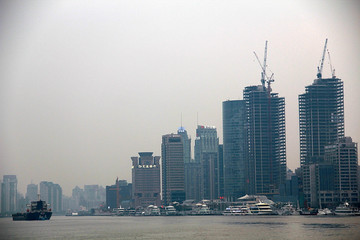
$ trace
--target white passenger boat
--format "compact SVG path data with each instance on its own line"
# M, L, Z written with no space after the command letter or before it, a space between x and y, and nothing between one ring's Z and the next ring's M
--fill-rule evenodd
M204 203L198 211L198 214L201 215L210 215L211 213L209 207L206 205Z
M248 215L252 214L249 208L250 207L244 206L229 206L231 207L227 207L223 213L224 216L233 216Z
M165 212L166 216L173 216L177 214L176 212L176 208L175 210L174 206L166 206L165 208Z
M335 215L346 216L351 216L360 215L359 210L350 206L348 202L344 202L346 203L341 204L337 207L336 207L335 211Z
M275 215L276 213L274 212L269 204L263 202L259 202L252 206L250 206L250 210L252 214L261 215Z
M318 211L318 215L334 215L334 211L333 213L330 209L326 208L323 208L325 209L319 209Z

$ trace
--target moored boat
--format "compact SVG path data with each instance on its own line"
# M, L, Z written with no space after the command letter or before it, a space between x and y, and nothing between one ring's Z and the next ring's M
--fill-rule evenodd
M250 210L252 214L259 215L275 215L276 213L274 212L269 204L263 202L259 202L252 206L250 206Z
M359 210L350 206L348 202L344 202L346 203L340 204L337 208L336 206L335 212L334 210L335 215L346 216L351 216L360 215Z
M313 208L310 208L306 209L302 209L299 211L300 215L316 215L318 214L318 210Z
M175 210L174 206L169 205L171 206L166 206L165 208L165 212L166 216L173 216L177 215L176 208Z
M199 208L197 214L200 215L210 215L211 213L211 212L208 206L204 204L203 204L200 209Z
M330 209L326 208L323 208L325 209L319 209L318 211L318 215L334 215L334 211L333 213Z

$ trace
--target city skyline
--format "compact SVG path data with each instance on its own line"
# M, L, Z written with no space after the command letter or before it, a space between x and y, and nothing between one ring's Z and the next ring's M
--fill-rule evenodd
M343 3L332 1L325 3L305 1L267 3L262 1L252 3L216 2L209 4L198 2L179 2L165 3L157 0L142 4L130 2L115 3L95 1L90 4L81 1L77 4L56 1L24 3L11 1L2 3L0 19L4 27L0 31L0 71L1 75L0 88L0 136L1 141L0 164L0 175L17 175L19 192L25 193L27 183L45 181L58 182L63 188L65 195L70 195L72 187L88 184L110 185L117 176L122 179L131 180L131 163L127 160L139 151L150 151L160 156L161 136L176 131L181 124L186 128L190 137L195 139L195 131L198 124L217 127L219 142L223 143L222 114L221 105L223 101L241 99L243 87L260 84L260 69L253 54L254 49L261 57L265 40L269 40L268 53L268 65L274 76L273 90L285 98L287 153L287 166L293 169L300 166L298 95L315 80L325 38L329 38L328 47L337 76L344 81L345 123L345 136L351 136L354 142L359 142L360 137L359 120L360 63L358 2L350 1ZM324 78L331 76L327 53L323 73Z

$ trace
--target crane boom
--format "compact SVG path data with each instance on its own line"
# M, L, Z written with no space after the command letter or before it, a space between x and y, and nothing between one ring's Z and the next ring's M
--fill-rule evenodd
M326 37L324 48L322 57L320 65L320 67L318 67L318 71L317 76L319 79L322 78L322 73L324 60L326 51L327 43L328 39Z
M262 70L261 75L261 82L264 87L265 87L265 83L267 78L268 80L268 76L266 75L266 71L267 63L266 65L267 55L267 42L268 42L267 40L265 44L264 61L262 65L261 63L258 56L257 55L255 51L253 52Z
M267 45L268 41L266 40L265 45L264 56L263 69L262 67L263 71L263 74L262 72L263 76L263 79L265 79L266 74L266 70L267 64L266 66L267 56ZM264 81L263 85L265 83Z
M253 51L254 54L262 70L261 75L261 82L264 87L265 85L265 77L268 77L264 75L265 70L264 70L263 66L260 61L258 56L257 55L255 51Z
M335 69L333 69L332 62L331 63L330 53L328 49L327 50L328 55L329 59L330 66L332 77L333 78L335 78Z

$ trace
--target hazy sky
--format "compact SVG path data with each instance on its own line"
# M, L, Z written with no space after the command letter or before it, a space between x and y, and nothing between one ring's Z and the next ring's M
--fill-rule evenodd
M345 103L345 134L352 137L355 142L360 142L360 77L360 5L356 0L338 1L176 1L8 1L0 1L0 176L7 174L17 174L19 191L25 193L26 185L32 182L37 184L43 180L56 182L62 186L64 194L71 195L71 191L76 185L93 184L108 185L113 184L116 178L131 180L131 157L142 151L153 151L155 155L161 155L161 135L175 133L181 122L191 136L193 146L198 112L198 124L216 126L222 143L222 101L242 99L242 92L245 86L260 84L260 68L252 51L263 57L265 39L268 40L268 65L274 76L273 91L286 98L287 164L292 170L299 166L298 96L315 79L326 37L336 75L344 81ZM330 77L329 59L325 59L323 77Z

